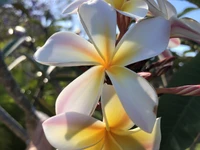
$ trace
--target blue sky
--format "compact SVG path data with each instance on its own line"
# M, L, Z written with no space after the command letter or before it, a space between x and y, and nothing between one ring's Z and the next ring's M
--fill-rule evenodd
M180 13L184 10L189 7L192 7L197 8L197 6L185 0L169 0L170 3L174 5L178 13ZM199 10L195 10L191 12L186 14L186 15L183 16L185 17L189 17L194 19L199 22L200 22L200 8Z

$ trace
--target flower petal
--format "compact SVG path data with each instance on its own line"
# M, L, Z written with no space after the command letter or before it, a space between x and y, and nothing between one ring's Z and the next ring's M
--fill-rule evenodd
M147 2L150 12L155 16L160 16L165 17L165 14L162 12L160 10L157 4L154 0L144 0Z
M146 2L144 1L139 0L136 0L132 1L126 1L121 8L120 10L119 8L120 12L121 13L132 18L140 19L146 16L146 15L148 11L148 6Z
M144 131L138 128L131 131L128 131L132 133L127 135L119 134L113 134L113 136L120 146L125 150L159 150L161 138L160 125L160 118L158 118L154 126L153 132L151 133L144 132Z
M142 129L146 131L147 132L151 132L153 128L156 118L156 116L154 112L158 104L158 100L157 95L153 88L151 86L146 80L130 70L124 67L114 66L107 71L107 73L111 80L123 106L125 110L133 122Z
M119 9L122 7L125 0L104 0L108 3L111 4L114 8Z
M104 144L103 149L101 150L123 150L120 145L116 142L116 140L112 137L111 132L106 132L105 140L103 141L105 141Z
M165 0L164 2L165 2L167 12L167 16L169 19L174 16L177 16L177 12L176 9L169 1Z
M61 92L56 101L56 114L72 111L83 113L88 115L92 113L96 106L98 102L102 90L104 78L104 71L102 67L100 66L96 66L91 68L73 81Z
M172 48L180 46L181 43L180 38L170 38L170 40L168 44L168 48Z
M163 12L166 16L167 14L167 9L165 3L166 0L157 0L158 5L161 12Z
M179 19L174 17L169 20L172 22L171 33L171 37L178 37L187 39L200 43L200 24L194 20L192 19Z
M119 129L122 130L127 130L134 126L133 122L132 122L127 114L124 109L117 95L113 86L105 84L103 88L102 96L101 97L102 107L102 111L104 115L104 119L106 123L107 127L107 128L111 128L115 130Z
M102 60L92 44L87 41L79 36L73 33L67 32L58 32L50 37L45 44L45 45L35 52L34 56L35 60L43 64L49 65L62 66L71 66L88 65L92 65L100 63Z
M102 149L104 145L104 141L105 143L104 137L102 140L97 143L93 146L89 147L83 150L102 150Z
M104 59L107 63L112 57L115 48L116 32L116 13L114 9L105 2L101 0L94 0L91 2L85 3L81 6L79 10L79 14L82 24L91 40L94 44L99 53Z
M71 3L64 9L63 14L71 14L77 12L78 7L85 2L89 1L87 0L77 0Z
M112 64L115 65L121 65L125 66L139 61L153 57L159 54L166 49L169 41L170 27L170 22L166 20L161 17L155 17L157 18L147 19L138 23L134 26L130 28L120 41L118 45L117 46L117 51L115 55L114 56Z
M68 112L58 115L57 115L46 120L43 124L43 129L48 141L50 142L50 144L56 148L64 150L75 149L81 149L86 148L95 144L99 142L105 135L105 124L91 117L87 116L86 115L74 112Z

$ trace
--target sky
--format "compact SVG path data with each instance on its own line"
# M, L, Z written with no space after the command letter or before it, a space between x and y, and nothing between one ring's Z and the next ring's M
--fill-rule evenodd
M174 5L178 13L180 13L184 10L189 7L197 8L197 6L185 0L169 0L170 3ZM185 17L189 17L194 19L199 22L200 22L200 8L199 10L195 10L186 14L186 15L183 16Z

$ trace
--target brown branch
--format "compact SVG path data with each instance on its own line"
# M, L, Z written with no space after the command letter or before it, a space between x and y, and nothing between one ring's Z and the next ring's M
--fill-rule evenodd
M0 51L0 82L4 87L9 95L13 98L17 105L25 112L26 118L26 125L30 136L31 135L37 125L38 119L35 113L35 109L34 108L26 96L21 92L20 88L15 80L9 71L6 64L5 63L2 56L2 54Z
M28 143L29 138L28 135L21 125L11 116L0 106L0 118L1 122L13 132L15 132L13 133L26 143Z

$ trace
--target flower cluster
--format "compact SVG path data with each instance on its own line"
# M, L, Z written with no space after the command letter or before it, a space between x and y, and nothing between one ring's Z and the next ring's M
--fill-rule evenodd
M35 60L45 65L62 66L89 66L90 68L64 88L56 100L56 115L47 120L43 124L43 128L48 141L56 148L60 150L82 149L91 150L119 150L159 150L159 146L161 138L160 129L160 118L156 118L156 109L158 105L158 98L154 89L147 80L142 77L126 66L148 59L158 55L164 51L168 45L170 37L186 37L199 42L199 24L193 21L185 20L179 20L176 16L176 9L166 0L159 0L156 2L153 0L77 0L69 5L63 12L69 14L77 12L81 22L90 40L87 40L71 32L59 32L51 36L43 46L34 55ZM91 116L100 100L102 110L103 120L99 120L92 117ZM151 17L147 17L149 10ZM120 32L117 35L117 26Z

